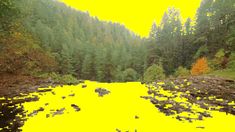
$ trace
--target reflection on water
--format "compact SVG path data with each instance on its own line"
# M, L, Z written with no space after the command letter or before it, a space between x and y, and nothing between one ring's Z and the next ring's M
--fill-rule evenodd
M168 131L206 131L235 131L235 116L224 112L220 112L215 110L220 108L218 106L214 107L212 112L211 107L202 107L196 103L191 102L186 96L191 94L167 90L165 90L160 86L165 83L154 84L158 87L149 86L147 87L137 82L129 83L101 83L85 81L85 84L80 84L76 86L67 86L52 88L42 88L36 93L32 93L28 95L24 95L10 99L8 98L0 98L0 130L5 131L18 131L33 132L42 131L46 132L59 131L63 132L68 131L93 132L97 131L100 132L145 132ZM234 107L234 102L228 102L233 109Z

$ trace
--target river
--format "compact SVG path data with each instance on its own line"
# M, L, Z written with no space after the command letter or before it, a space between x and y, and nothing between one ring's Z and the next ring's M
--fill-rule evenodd
M140 98L144 96L148 97L148 89L145 84L142 84L138 82L120 83L101 83L89 81L85 81L85 83L74 86L67 86L52 88L40 88L41 92L30 93L29 95L22 95L21 97L9 98L0 97L0 100L8 100L9 104L15 100L19 100L27 98L37 98L34 100L13 104L17 109L9 109L14 106L9 106L8 115L15 114L12 117L3 115L7 113L4 109L0 112L2 125L0 125L0 130L5 131L9 130L16 131L22 130L24 132L64 132L68 131L85 132L150 132L164 131L167 132L178 131L185 132L204 131L208 132L227 131L235 131L235 115L227 114L223 112L206 110L212 116L201 120L194 120L190 121L186 120L176 120L177 114L167 115L159 110L149 99ZM191 105L192 109L199 112L202 109L197 105L188 103L187 99L181 98L180 93L176 93L175 100L179 102L185 102L185 104ZM179 114L192 117L198 115L191 113L183 112ZM161 89L159 92L169 96L173 93ZM7 103L1 103L2 106L7 105ZM13 120L6 119L7 117L12 118ZM17 126L17 122L21 122ZM162 97L155 97L160 99Z

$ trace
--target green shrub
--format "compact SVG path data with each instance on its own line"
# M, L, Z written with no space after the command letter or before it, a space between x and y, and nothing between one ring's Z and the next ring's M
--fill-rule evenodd
M222 68L222 64L225 54L224 49L219 49L221 50L217 50L219 51L215 54L214 59L213 59L209 61L208 62L209 66L214 70L220 70Z
M73 84L78 84L79 82L76 78L69 74L68 75L64 75L62 76L60 81L65 84L70 84L68 85Z
M63 75L63 76L59 74L53 72L51 73L44 73L38 76L39 77L43 78L48 79L50 78L53 82L65 84L70 84L68 85L72 84L76 84L80 82L76 79L76 78L69 74L67 75Z
M146 72L144 74L144 81L147 82L153 82L160 79L164 79L165 77L164 71L162 67L163 66L158 66L155 64L151 66L146 70Z
M229 62L227 66L228 69L235 71L235 52L234 52L230 55L229 60Z
M123 76L122 77L123 79L122 80L126 82L131 81L136 81L137 79L137 73L134 69L130 68L129 68L124 71L123 72Z
M230 69L234 71L235 71L235 60L231 61L230 61L228 65L228 69Z
M36 73L33 75L41 78L50 78L52 73Z
M175 76L178 77L182 77L189 76L190 75L190 71L187 69L181 66L179 67L178 68L175 73Z
M206 45L204 45L199 48L194 56L194 59L197 59L202 57L203 56L207 55L209 51Z

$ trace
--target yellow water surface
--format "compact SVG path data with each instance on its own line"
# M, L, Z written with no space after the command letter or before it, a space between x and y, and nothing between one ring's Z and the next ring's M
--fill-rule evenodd
M37 93L32 93L30 96L36 95L40 97L39 101L24 103L23 105L28 114L42 107L44 108L44 111L40 111L35 115L31 117L28 117L21 129L25 132L116 132L119 130L123 132L162 132L160 131L169 132L189 132L200 131L210 132L235 131L235 116L219 112L213 111L210 112L213 118L206 118L202 121L194 121L191 123L187 121L181 121L177 120L171 116L166 116L162 113L148 100L139 97L147 95L147 88L139 82L121 83L102 83L87 81L85 81L87 88L82 88L83 83L76 86L66 86L53 88L53 92ZM100 98L95 91L96 88L104 88L110 91L110 93ZM63 114L53 116L52 112L64 108ZM81 110L77 112L70 104L76 104ZM72 94L76 96L68 96Z

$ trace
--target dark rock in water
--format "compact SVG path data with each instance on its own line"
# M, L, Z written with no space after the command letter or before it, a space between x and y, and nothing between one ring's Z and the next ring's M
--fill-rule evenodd
M39 109L33 111L33 112L27 115L30 117L34 116L38 114L38 112L43 111L44 111L44 108L40 107Z
M201 115L199 115L198 118L199 120L203 120L203 116Z
M81 86L83 87L81 88L86 88L88 86L85 84Z
M204 104L200 104L200 107L204 109L209 110L209 107Z
M75 93L71 94L68 95L72 97L75 96Z
M157 99L153 98L152 97L150 101L152 102L150 103L157 104L158 104L159 101Z
M57 109L56 112L55 111L52 115L53 118L55 115L60 115L64 114L64 112L65 108L60 108L62 109Z
M216 110L216 108L211 107L210 110Z
M204 129L206 127L202 126L197 126L196 128Z
M154 93L154 91L152 90L148 90L148 94L150 95Z
M163 109L164 112L166 116L174 115L175 114L172 110L168 109Z
M77 112L81 110L82 109L78 108L80 107L74 104L71 104L71 108L72 106L75 110Z
M38 90L38 92L49 92L53 90L51 89L41 89L43 90Z
M50 114L46 114L46 118L49 118L50 116Z
M227 106L229 107L224 107L219 109L220 112L226 112L226 114L229 113L233 115L235 115L235 109L231 106Z
M136 114L135 119L139 119L139 115L138 117Z
M116 130L117 132L121 132L122 131L116 128Z
M183 121L183 119L189 121L191 123L192 123L192 119L194 119L189 117L183 116L178 116L180 115L176 116L176 119L180 121Z
M81 83L84 83L84 80L80 80L77 82Z
M153 97L151 96L140 96L140 98L147 99L145 100L150 99Z
M106 89L102 88L98 88L94 90L96 91L94 92L98 93L99 96L102 97L105 95L110 93L111 92Z
M44 109L45 108L41 107L37 110L40 111L44 111Z
M235 108L231 108L230 111L231 114L235 115Z
M200 113L202 116L207 117L212 117L210 114L205 111L203 112L197 112Z
M176 119L180 121L182 121L181 117L180 116L176 116Z

